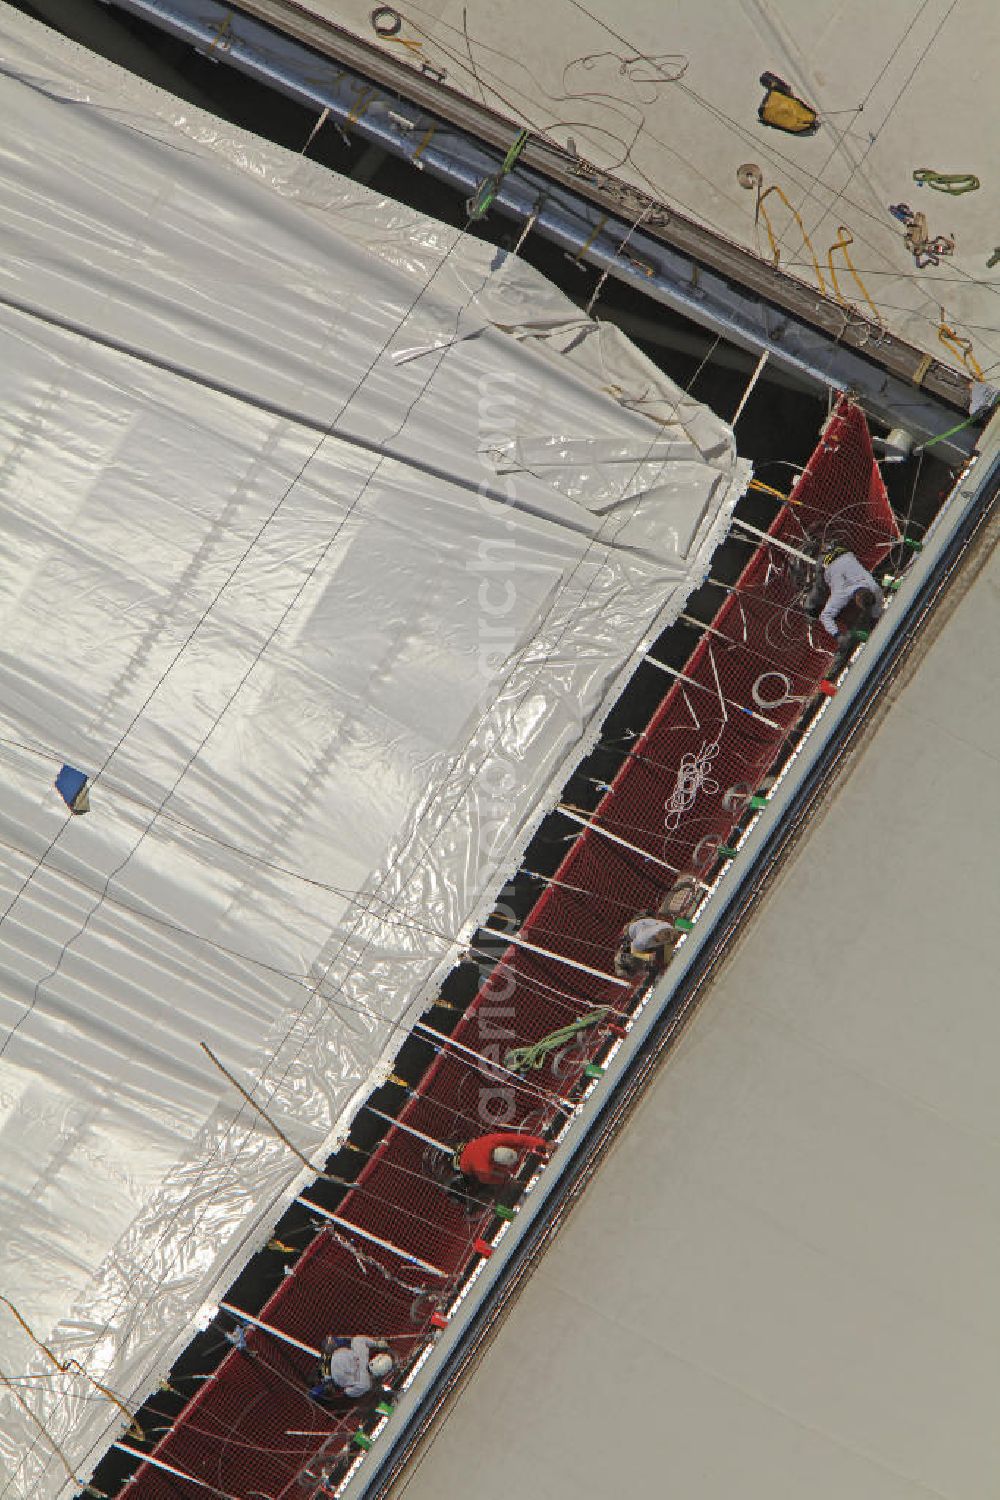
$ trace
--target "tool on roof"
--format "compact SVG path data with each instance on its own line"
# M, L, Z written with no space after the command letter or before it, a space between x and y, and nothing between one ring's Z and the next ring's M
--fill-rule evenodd
M942 256L951 256L955 251L955 237L940 235L930 238L926 216L921 212L914 212L907 203L889 204L889 213L905 226L904 242L913 256L916 267L920 269L938 265Z
M760 75L760 82L767 92L758 109L758 119L766 126L794 135L813 135L819 128L820 122L816 110L795 94L790 85L773 73L766 71Z

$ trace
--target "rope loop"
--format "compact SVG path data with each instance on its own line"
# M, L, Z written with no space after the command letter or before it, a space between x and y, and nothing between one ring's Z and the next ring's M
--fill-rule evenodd
M694 802L699 791L704 790L710 797L719 791L719 783L711 777L712 764L719 751L719 742L703 742L698 752L687 752L682 756L673 792L665 804L664 825L668 833L676 831L684 815Z
M776 670L768 670L761 674L753 684L752 695L754 703L763 710L775 709L794 700L791 691L791 681L787 674ZM780 697L771 697L765 696L764 685L772 678L781 684Z
M936 190L954 196L978 190L981 185L978 176L968 172L941 173L929 168L923 167L914 170L912 174L913 180L918 186L928 186Z
M371 24L375 32L379 37L390 38L397 36L400 32L403 24L401 14L388 5L380 5L372 10L370 17Z

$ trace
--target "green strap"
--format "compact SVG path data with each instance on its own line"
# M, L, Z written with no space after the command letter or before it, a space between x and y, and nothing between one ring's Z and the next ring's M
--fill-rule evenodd
M917 454L942 441L978 421L981 413L971 416L927 441L914 450ZM908 546L913 544L904 538Z
M940 173L928 168L920 168L913 171L913 181L919 185L926 185L936 190L955 196L980 189L981 184L978 177L971 173Z
M492 205L503 179L513 168L529 140L529 130L523 129L518 134L503 160L499 172L483 179L467 202L466 207L469 218L474 221L481 219Z
M532 1044L509 1051L504 1058L503 1065L509 1072L522 1073L542 1068L549 1054L571 1040L581 1030L601 1023L611 1011L612 1007L604 1006L563 1026Z

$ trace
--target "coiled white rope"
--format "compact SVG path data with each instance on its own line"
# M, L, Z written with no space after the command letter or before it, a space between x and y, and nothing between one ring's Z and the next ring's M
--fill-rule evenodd
M664 825L668 832L675 832L683 816L693 804L699 792L703 790L709 795L717 795L720 785L711 775L713 761L719 753L720 746L717 740L712 742L703 742L698 752L687 752L682 756L673 791L665 803Z

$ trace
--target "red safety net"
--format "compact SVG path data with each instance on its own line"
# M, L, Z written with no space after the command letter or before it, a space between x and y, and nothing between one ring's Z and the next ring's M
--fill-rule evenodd
M517 945L504 950L451 1038L433 1038L439 1051L398 1119L451 1149L484 1131L508 1127L544 1132L556 1127L635 1004L636 984L611 977L612 959L624 925L673 890L672 912L691 914L748 805L813 701L835 644L801 609L802 575L778 542L815 553L817 543L845 545L873 569L899 537L860 409L842 397L795 489L719 610L594 812L520 929L518 939L575 961L579 968ZM450 1157L399 1129L392 1127L337 1210L340 1219L405 1251L406 1257L332 1224L319 1233L258 1316L276 1329L313 1348L329 1332L389 1337L404 1371L434 1335L434 1326L502 1223L491 1208L446 1196ZM306 1393L315 1378L316 1359L266 1332L251 1328L151 1453L172 1472L144 1463L125 1491L129 1500L173 1500L207 1494L297 1500L332 1492L358 1445L359 1406L345 1399L339 1409L316 1404ZM504 1055L593 1012L595 1005L611 1010L521 1077L503 1071ZM368 1406L362 1414L369 1434L380 1415Z

